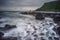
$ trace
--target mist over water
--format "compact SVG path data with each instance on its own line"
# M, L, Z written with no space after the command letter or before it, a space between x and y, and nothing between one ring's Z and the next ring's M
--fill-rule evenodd
M3 31L4 33L4 37L17 37L17 40L34 40L35 37L37 40L42 40L41 38L42 36L45 40L49 40L49 37L52 37L52 40L55 40L54 37L59 38L59 34L58 36L54 30L53 32L53 28L58 26L58 25L54 23L53 19L51 18L46 17L44 20L37 20L36 21L35 16L29 15L21 14L18 12L13 13L7 12L3 12L5 13L0 13L0 15L2 18L1 17L0 22L3 22L1 23L0 24L0 27L3 27L7 24L14 25L18 26L17 27L10 30ZM37 34L37 38L36 36ZM53 34L55 35L52 35ZM35 35L35 36L34 37L34 35Z

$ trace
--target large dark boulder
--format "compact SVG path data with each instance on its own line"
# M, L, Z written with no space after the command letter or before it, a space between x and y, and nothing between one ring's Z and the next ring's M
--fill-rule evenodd
M9 29L16 28L16 25L12 25L6 24L4 28L5 30Z
M35 16L37 20L43 20L44 18L43 14L38 13L36 16Z
M59 23L60 21L60 16L55 16L53 19L55 23Z
M11 25L7 24L3 27L0 27L0 31L4 31L9 30L17 27L15 26L17 25Z
M17 37L4 37L3 40L17 40Z
M0 20L2 18L0 15Z
M0 32L0 37L1 37L5 34L3 32Z
M3 37L4 33L2 32L0 32L0 40L3 40Z
M0 25L1 24L4 22L0 21Z
M3 31L4 29L4 27L0 27L0 31Z
M57 32L60 36L60 27L57 28Z

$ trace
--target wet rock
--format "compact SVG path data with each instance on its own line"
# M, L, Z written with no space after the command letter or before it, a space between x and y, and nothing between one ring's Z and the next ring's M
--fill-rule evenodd
M34 38L34 40L37 40L37 38Z
M45 17L41 14L37 14L36 17L37 20L43 20L44 18Z
M12 25L6 24L4 28L5 30L9 29L16 28L16 25Z
M26 38L26 40L33 40L30 38Z
M52 37L48 37L49 40L53 40Z
M1 37L5 34L3 32L0 32L0 37Z
M50 35L55 36L55 34L53 33Z
M33 35L37 32L35 31L31 34Z
M0 32L0 40L3 40L3 37L4 33L2 32Z
M40 33L40 35L44 35L44 33Z
M0 31L3 31L4 29L4 27L0 27Z
M34 30L36 30L38 29L34 26L33 25Z
M55 16L53 20L54 20L55 23L58 23L60 20L60 16Z
M27 23L30 24L32 23Z
M55 37L54 36L54 40L59 40L59 38Z
M17 37L6 37L4 38L2 39L4 40L17 40Z
M45 40L42 36L41 39L41 40Z
M56 32L58 30L54 27L52 30Z
M28 33L30 33L30 31L25 31Z
M34 37L38 37L38 35L36 34L34 34Z
M57 32L60 36L60 27L57 28Z
M0 24L4 22L0 21Z
M1 15L0 18L1 19L2 19Z

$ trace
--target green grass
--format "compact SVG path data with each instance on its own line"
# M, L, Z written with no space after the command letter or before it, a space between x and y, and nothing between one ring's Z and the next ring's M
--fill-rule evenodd
M36 11L60 11L60 1L52 1L54 2L49 2L44 4L41 8L36 9Z

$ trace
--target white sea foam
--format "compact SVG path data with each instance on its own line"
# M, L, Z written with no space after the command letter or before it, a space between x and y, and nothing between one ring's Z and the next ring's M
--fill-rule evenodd
M8 31L8 30L5 33L4 37L8 37L8 36L17 37L19 39L20 36L22 37L22 40L28 40L30 38L33 40L34 39L34 36L33 36L34 34L37 34L38 35L38 39L37 40L41 37L44 37L46 40L48 40L48 37L52 36L51 37L57 36L56 37L60 37L56 34L56 32L52 30L57 24L54 23L52 18L45 18L45 20L42 20L40 21L40 20L36 20L34 16L31 16L31 15L22 15L22 14L18 14L22 16L21 18L18 17L18 18L9 18L9 17L3 18L0 21L7 21L5 23L1 24L1 26L6 24L15 24L17 26L17 28L15 28ZM53 32L55 34L54 36L52 35ZM42 32L44 35L40 35ZM34 26L37 30L34 29ZM34 34L32 35L33 32ZM27 31L29 32L27 33ZM50 24L50 23L52 23ZM35 33L34 33L35 32Z

